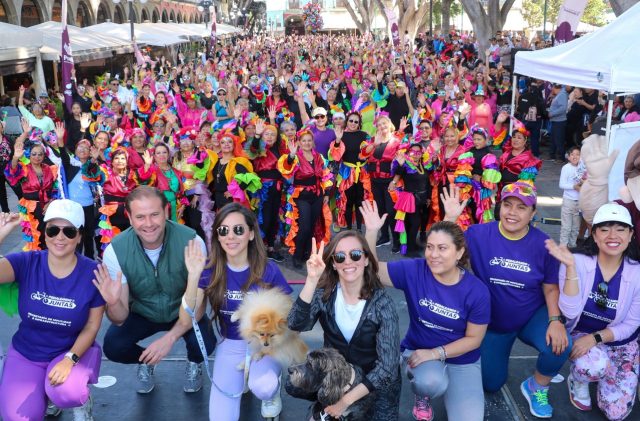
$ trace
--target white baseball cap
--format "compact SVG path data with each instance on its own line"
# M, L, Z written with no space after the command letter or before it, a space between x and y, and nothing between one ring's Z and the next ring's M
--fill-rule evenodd
M601 206L597 211L594 216L593 221L593 225L608 222L617 222L631 226L633 226L631 216L628 210L623 206L617 203L608 203Z
M312 117L314 117L318 115L327 115L327 111L325 108L321 107L316 107L312 112Z
M78 203L68 199L60 199L52 201L48 206L44 218L44 223L54 219L63 219L71 223L74 227L78 229L84 225L85 221L83 207Z

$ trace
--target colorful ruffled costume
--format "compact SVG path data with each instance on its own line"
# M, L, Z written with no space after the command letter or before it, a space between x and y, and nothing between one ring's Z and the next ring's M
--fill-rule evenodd
M154 164L147 171L143 166L138 173L138 177L141 183L153 186L159 189L164 194L168 201L170 206L170 216L171 220L178 222L178 215L181 208L190 205L184 194L184 187L182 181L182 174L177 170L171 167L165 171L161 170L158 166Z
M313 166L305 159L302 151L299 150L293 161L289 162L289 155L282 155L278 161L278 168L285 179L292 181L287 191L287 203L285 211L285 221L288 228L285 243L289 248L291 254L296 253L296 237L299 229L298 224L299 214L295 201L303 191L310 192L318 196L325 195L333 184L332 175L328 167L328 163L321 155L314 151L313 155L314 159ZM315 223L312 232L317 242L323 241L328 244L331 234L330 229L332 222L332 214L328 204L323 204L321 216ZM315 177L315 184L309 185L304 185L297 182Z
M58 171L57 166L41 165L42 173L41 181L27 158L23 157L15 168L11 168L11 163L7 164L5 171L5 177L12 186L20 185L24 196L18 201L18 208L21 218L21 227L24 239L26 242L23 251L40 250L44 244L42 229L44 228L44 206L51 201L59 197L57 177Z
M262 186L260 179L253 171L253 166L247 158L243 157L232 157L225 166L223 173L227 184L226 191L231 194L232 201L239 203L250 209L255 209L257 205L257 200L251 199ZM220 162L217 153L212 158L212 167L216 173L216 166ZM221 207L219 203L214 204L218 209ZM217 197L221 196L216 194Z

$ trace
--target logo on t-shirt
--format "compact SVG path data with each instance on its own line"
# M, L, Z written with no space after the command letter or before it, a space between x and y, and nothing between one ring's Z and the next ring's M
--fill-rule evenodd
M507 259L502 257L495 257L490 260L490 265L498 265L504 268L509 269L517 270L523 272L530 272L531 268L527 262L523 262L511 259Z
M460 318L459 311L455 309L450 308L436 302L430 299L423 298L419 302L420 305L428 308L432 312L451 319L456 320Z
M593 291L589 293L589 299L595 302L599 301L603 298L606 299L607 307L607 308L615 310L617 310L617 306L618 300L614 300L606 297L601 297L600 293L594 292Z
M237 301L242 301L244 298L244 293L240 290L226 290L225 294L225 298L228 300Z
M77 306L74 299L59 297L52 296L42 292L38 291L31 294L31 299L35 301L40 301L44 304L49 306L68 309L73 309Z

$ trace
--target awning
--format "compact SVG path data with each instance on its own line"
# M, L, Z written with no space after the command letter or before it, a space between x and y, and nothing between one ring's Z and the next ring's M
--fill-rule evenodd
M187 42L187 40L179 37L173 33L155 33L143 24L135 24L134 29L134 35L138 44L163 47ZM91 33L126 40L130 40L130 23L118 24L107 22L90 26L81 29L91 32Z
M88 28L79 28L74 26L68 25L69 34L74 61L79 62L111 57L115 54L124 54L133 52L133 46L129 40L104 35L86 30ZM39 31L43 34L44 46L41 48L42 60L58 61L61 53L61 45L62 23L50 21L28 28Z

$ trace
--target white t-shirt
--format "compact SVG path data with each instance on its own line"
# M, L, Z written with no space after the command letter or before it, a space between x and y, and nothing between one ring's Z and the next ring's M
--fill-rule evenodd
M347 341L350 342L359 323L366 301L367 300L360 300L355 304L347 304L345 300L339 284L335 302L335 311L336 323L338 327Z
M103 258L102 262L108 269L110 277L115 280L117 277L118 272L121 272L121 267L114 250L112 244L109 244L103 254ZM144 249L145 252L154 266L156 266L162 249L162 246L156 249ZM205 257L207 254L206 246L202 238L196 235L195 239L200 245ZM126 276L122 273L122 283L126 285L127 281Z

